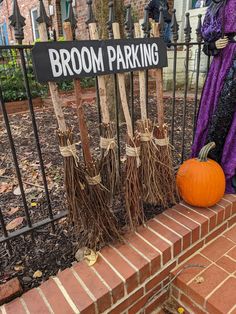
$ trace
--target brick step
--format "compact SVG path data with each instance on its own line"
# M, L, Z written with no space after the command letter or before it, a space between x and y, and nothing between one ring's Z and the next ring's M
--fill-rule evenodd
M236 226L234 225L203 248L195 253L192 257L179 266L171 272L172 277L176 277L171 288L171 298L175 300L190 313L195 314L209 313L212 314L236 314Z
M147 223L145 227L141 227L135 232L126 235L124 244L106 247L99 252L98 262L90 268L85 262L78 263L71 268L61 272L55 277L49 279L38 288L33 289L14 301L3 306L0 310L3 314L18 313L36 314L41 313L53 313L57 314L78 313L94 314L101 313L133 314L141 311L145 314L161 312L160 305L170 296L165 288L170 282L170 272L193 254L234 224L236 223L236 195L226 195L215 207L203 209L191 207L184 203L180 203Z

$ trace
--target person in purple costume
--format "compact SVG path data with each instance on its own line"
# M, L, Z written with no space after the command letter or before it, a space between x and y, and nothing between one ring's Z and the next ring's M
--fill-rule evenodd
M213 0L207 11L202 28L202 34L205 42L203 51L208 55L213 56L211 66L206 80L201 99L198 116L194 141L192 148L192 156L196 157L203 146L210 142L216 142L216 147L209 155L209 157L220 163L225 173L227 182L226 193L236 193L236 42L235 38L236 32L236 0Z

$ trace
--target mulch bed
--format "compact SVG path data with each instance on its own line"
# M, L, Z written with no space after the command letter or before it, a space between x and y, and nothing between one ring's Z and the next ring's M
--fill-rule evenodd
M35 231L33 237L29 234L12 240L11 244L13 252L12 256L8 255L6 243L0 245L0 284L16 276L19 278L25 291L40 284L51 276L56 274L60 271L71 266L75 260L75 255L77 244L66 218L63 218L56 223L56 231L54 235L50 225ZM10 115L10 122L25 189L31 218L33 223L40 221L48 217L48 209L45 197L34 137L31 120L29 113ZM56 135L57 126L55 117L51 108L47 106L42 110L36 112L36 117L44 163L50 192L51 205L54 215L64 211L66 207L63 183L63 175L62 158L59 152ZM19 191L8 139L4 123L0 120L0 207L3 214L5 223L8 224L16 218L22 217L24 221L13 230L23 228L26 223L24 209ZM179 165L181 157L183 100L179 98L176 102L174 141L174 149L173 153L175 166ZM94 155L99 155L99 132L98 113L95 105L86 105L86 110L93 151ZM193 101L189 101L187 106L186 127L186 143L185 157L189 156L193 129ZM74 133L78 135L78 127L76 109L73 105L65 108L66 119L74 129ZM124 226L123 211L122 196L114 207L120 226ZM172 109L172 99L166 99L165 104L167 123L171 125ZM149 117L154 119L156 110L154 97L149 98ZM147 219L161 212L161 208L154 208L146 207ZM125 133L125 125L121 124L121 137L124 141ZM139 118L138 100L135 100L136 112L136 118ZM34 277L34 273L39 270L43 273L39 279ZM77 147L81 154L79 137L77 137ZM0 225L0 238L3 232Z

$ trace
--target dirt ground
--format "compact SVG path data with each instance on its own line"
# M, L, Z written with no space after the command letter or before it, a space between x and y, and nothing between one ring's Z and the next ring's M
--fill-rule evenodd
M0 285L13 277L18 276L25 290L36 286L58 272L70 266L75 260L74 256L77 245L68 224L67 218L63 218L56 225L56 231L54 235L50 225L36 231L33 238L29 235L19 237L11 242L13 253L11 257L8 253L6 244L0 244ZM31 120L29 113L10 115L9 117L23 181L32 222L37 222L48 217L48 209L44 192ZM63 175L62 158L59 152L56 135L57 123L51 107L47 107L42 110L36 112L36 118L44 163L50 193L50 197L53 213L57 214L65 210L66 206L63 182ZM20 195L9 143L4 123L0 117L0 206L6 225L13 231L24 227L26 223L24 209ZM181 150L183 123L183 99L179 98L176 102L173 155L174 165L178 166L181 161ZM98 111L96 105L86 105L86 112L87 121L91 138L93 153L99 156L99 126ZM194 101L188 101L187 107L185 141L185 157L189 156L193 130L193 123ZM77 148L81 155L81 149L75 105L71 106L65 108L65 115L76 136ZM172 108L172 99L165 99L165 110L166 122L171 126ZM156 117L156 103L154 97L149 98L149 116L153 121ZM122 225L123 207L122 202L118 201L115 209L118 219ZM148 218L161 212L160 208L154 209L150 207L147 211ZM140 116L138 100L135 99L135 120ZM124 142L125 132L125 127L123 123L120 128L122 141ZM43 275L35 278L34 273L39 270ZM0 225L0 238L3 234ZM122 158L125 151L122 151Z

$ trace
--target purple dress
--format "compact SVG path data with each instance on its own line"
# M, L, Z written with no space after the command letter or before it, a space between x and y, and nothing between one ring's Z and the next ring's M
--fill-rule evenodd
M228 112L222 113L223 108L228 108L228 103L231 102L230 108L231 119L224 138L220 160L214 159L220 162L226 176L227 182L226 193L236 193L232 185L232 178L236 173L236 95L235 93L236 89L234 84L234 91L231 93L230 100L226 98L225 88L227 91L227 84L231 86L232 92L232 83L236 84L236 42L232 41L214 57L206 80L202 95L196 130L194 141L192 148L192 156L196 157L202 147L212 139L210 135L214 125L218 138L221 136L220 131L224 126L224 117ZM209 7L203 24L202 31L203 37L206 42L212 42L220 38L223 30L226 35L236 33L236 0L227 0L225 7L221 8L217 14L213 16ZM216 113L220 102L221 104L221 112L217 120ZM235 72L233 73L232 67L235 67ZM227 99L224 105L224 99ZM223 129L222 134L226 131Z

